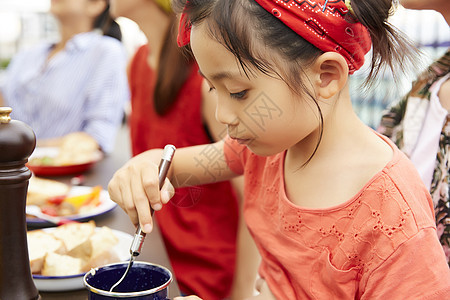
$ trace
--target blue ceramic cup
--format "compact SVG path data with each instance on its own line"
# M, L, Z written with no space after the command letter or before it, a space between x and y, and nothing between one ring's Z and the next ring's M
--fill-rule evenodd
M168 299L168 287L172 280L172 273L167 269L159 265L143 262L135 261L127 275L120 285L115 288L113 292L109 292L110 288L122 277L128 265L128 262L119 263L106 265L102 267L93 269L84 275L84 284L89 292L89 300L131 299L136 300L164 300Z

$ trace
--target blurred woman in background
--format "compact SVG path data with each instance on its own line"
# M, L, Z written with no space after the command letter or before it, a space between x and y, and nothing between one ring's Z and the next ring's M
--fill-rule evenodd
M208 143L224 137L226 130L214 117L216 102L199 73L196 63L181 52L176 43L178 21L171 9L169 0L112 0L111 5L112 15L126 17L136 22L147 37L148 43L139 48L130 62L128 71L131 95L131 112L129 120L133 156L154 148L162 148L167 144L174 144L177 148ZM208 300L223 299L229 297L233 299L244 299L252 294L258 260L257 251L244 224L240 219L239 204L229 181L197 187L178 189L168 205L161 210L155 213L180 290L184 294L197 294ZM205 168L205 172L214 167L214 148L198 160ZM182 181L190 178L188 173L176 179ZM241 182L233 182L236 187ZM245 266L240 262L246 262Z
M116 132L121 123L125 104L129 97L129 93L126 75L126 54L121 43L121 32L117 23L109 15L109 0L52 0L50 11L57 21L61 39L56 43L43 43L16 55L12 60L6 72L6 79L0 88L0 104L12 107L12 118L23 121L32 127L36 134L38 145L58 146L68 134L72 141L71 151L76 152L85 143L77 143L78 139L89 140L106 153L112 151Z

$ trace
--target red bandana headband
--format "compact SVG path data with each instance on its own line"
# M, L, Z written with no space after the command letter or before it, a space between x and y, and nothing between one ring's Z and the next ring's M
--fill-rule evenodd
M352 74L364 64L364 55L371 49L371 41L370 36L366 28L360 23L351 23L346 20L345 15L350 12L343 0L254 0L261 6L306 40L318 48L325 52L336 52L342 55L347 61L349 68L349 73ZM180 22L178 41L179 46L183 46L189 43L190 33L190 24L183 13Z

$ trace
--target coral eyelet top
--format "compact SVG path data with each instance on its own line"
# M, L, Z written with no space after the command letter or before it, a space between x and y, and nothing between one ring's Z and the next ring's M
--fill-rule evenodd
M245 175L245 193L244 216L262 257L259 273L266 281L277 299L450 299L450 272L436 234L431 198L412 164L388 138L380 136L395 151L392 160L361 189L359 193L344 203L333 207L321 209L309 209L296 206L287 198L284 187L284 162L285 152L269 157L259 157L243 146L228 138L224 150L229 167L236 173Z

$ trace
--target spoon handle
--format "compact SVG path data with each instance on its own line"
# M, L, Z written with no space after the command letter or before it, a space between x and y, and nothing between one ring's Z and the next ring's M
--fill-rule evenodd
M172 159L176 149L174 145L166 145L163 152L159 167L159 189L161 190L168 172ZM140 254L146 234L142 230L139 224L135 234L130 249L130 254L133 256L137 256ZM154 211L151 207L151 213L153 217Z
M130 253L131 255L129 263L125 272L121 278L111 287L109 291L112 292L124 279L127 275L132 266L135 259L140 253L142 248L146 233L142 231L140 226L138 225L137 229L130 247ZM159 167L159 189L161 190L168 172L172 158L176 149L173 145L166 145L164 149L161 161ZM151 211L153 217L154 211L152 208Z

